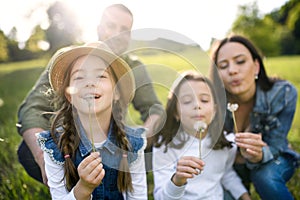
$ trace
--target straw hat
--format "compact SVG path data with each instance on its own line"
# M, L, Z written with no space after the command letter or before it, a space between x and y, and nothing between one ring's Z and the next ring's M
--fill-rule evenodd
M117 84L121 91L122 99L126 104L130 102L133 98L135 90L135 81L131 69L125 61L118 56L114 54L106 44L102 42L98 41L96 42L88 43L84 45L80 46L76 46L68 47L61 49L54 55L50 62L49 77L50 84L54 91L58 91L62 86L65 79L65 74L70 65L80 56L91 55L96 56L102 59L108 63L111 67L117 78Z

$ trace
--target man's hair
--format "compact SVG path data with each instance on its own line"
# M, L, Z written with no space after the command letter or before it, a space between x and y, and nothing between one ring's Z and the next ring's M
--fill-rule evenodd
M126 12L131 15L132 19L133 17L133 15L129 8L122 4L113 4L105 8L104 12L112 8L117 8L125 12Z

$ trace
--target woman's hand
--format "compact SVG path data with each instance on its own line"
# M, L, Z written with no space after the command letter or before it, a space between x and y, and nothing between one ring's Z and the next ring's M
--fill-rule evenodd
M74 196L78 199L85 199L85 198L89 199L93 191L101 182L104 177L105 173L105 170L103 169L103 165L101 162L100 153L98 152L93 152L81 162L78 167L79 180L74 189Z
M193 175L198 175L203 169L205 164L202 160L196 157L192 156L183 156L185 157L181 157L177 163L176 173L173 175L172 180L172 181L175 185L180 186L184 185L187 181L188 178L192 178L195 176Z
M239 133L235 134L235 141L238 147L240 147L240 149L241 155L249 161L253 163L257 163L261 161L263 157L263 155L262 148L267 145L263 140L262 142L262 138L261 134L256 134L248 132L242 132L244 133Z

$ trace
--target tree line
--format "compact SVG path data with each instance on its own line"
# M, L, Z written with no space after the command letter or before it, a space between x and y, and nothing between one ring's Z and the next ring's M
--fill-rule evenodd
M256 2L239 6L238 10L238 14L228 32L238 33L250 38L266 56L293 55L300 54L300 0L289 0L279 8L263 15L261 14ZM62 47L81 42L81 28L77 23L76 16L73 11L69 9L62 1L57 1L50 5L46 12L49 20L49 25L47 29L43 30L39 24L34 28L31 35L24 45L24 48L20 48L16 36L18 30L14 26L7 36L0 28L0 62L6 62L26 60L38 58L47 55L52 55L58 49Z

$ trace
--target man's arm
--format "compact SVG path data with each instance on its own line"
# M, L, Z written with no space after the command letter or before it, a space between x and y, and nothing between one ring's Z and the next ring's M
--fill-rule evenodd
M43 153L37 143L35 134L44 130L48 130L50 127L50 116L43 113L46 112L51 112L50 99L49 93L50 89L50 85L48 77L48 67L41 75L29 93L20 106L18 112L18 121L17 126L19 134L20 134L30 150L34 158L34 160L38 165L42 173L43 182L46 184L47 180L44 167L44 162ZM29 153L22 152L22 156L30 156ZM37 170L29 168L24 165L24 167L27 171L30 170Z
M45 114L45 112L51 112L53 111L50 105L50 85L48 77L48 67L41 75L27 96L23 101L19 108L18 113L18 122L17 126L19 134L22 135L28 129L32 128L36 128L49 129L50 127L50 121L49 123L50 116L49 114Z
M43 182L43 183L47 185L47 179L45 171L44 160L43 152L37 143L36 139L37 139L35 134L40 132L44 131L43 129L39 128L30 128L23 133L23 138L27 145L30 150L31 151L36 163L37 163L40 168L42 174Z

